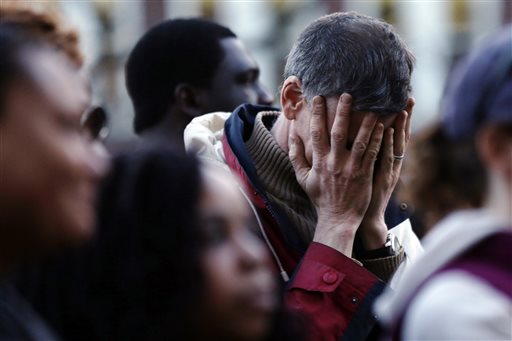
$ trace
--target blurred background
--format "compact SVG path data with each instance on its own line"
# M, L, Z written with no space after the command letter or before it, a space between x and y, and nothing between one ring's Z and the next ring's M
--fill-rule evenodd
M286 55L298 34L308 24L321 15L337 11L354 11L381 18L394 25L416 56L416 68L413 78L413 94L417 102L413 119L413 130L417 130L436 117L440 97L443 91L444 83L454 62L462 55L477 44L487 35L512 19L512 0L482 1L401 1L391 0L369 1L316 0L304 1L275 0L261 1L220 1L202 0L184 1L174 0L170 1L158 0L80 1L66 0L62 1L15 1L33 7L53 11L70 26L78 30L81 40L81 46L85 56L86 70L92 77L95 102L104 105L110 116L110 135L106 143L114 150L136 139L132 131L133 110L124 85L124 64L135 43L147 29L164 19L180 17L201 16L211 19L231 28L246 45L261 67L261 81L277 96L281 82Z

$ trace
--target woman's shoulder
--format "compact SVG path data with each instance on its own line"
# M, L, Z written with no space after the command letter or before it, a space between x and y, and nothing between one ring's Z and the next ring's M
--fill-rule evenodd
M510 306L511 302L508 296L497 290L481 279L464 271L452 270L436 275L423 286L411 303L404 320L403 331L404 339L512 339L512 332L510 328Z

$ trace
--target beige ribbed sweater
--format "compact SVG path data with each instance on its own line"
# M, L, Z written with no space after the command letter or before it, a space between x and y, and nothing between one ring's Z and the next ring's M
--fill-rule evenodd
M316 211L310 200L297 181L293 167L287 153L281 149L269 131L280 112L262 112L257 115L253 132L246 144L248 151L252 158L259 177L266 191L269 198L276 203L284 210L291 221L296 227L299 235L304 242L308 244L312 241L317 220L317 216Z
M317 221L317 216L315 208L297 181L293 167L287 153L281 149L272 135L270 130L280 113L273 110L273 112L260 112L256 117L252 135L246 142L246 146L255 166L256 170L269 198L283 209L291 221L296 227L299 235L307 245L312 241ZM364 266L380 278L387 282L405 257L403 250L397 256L367 260L362 260Z

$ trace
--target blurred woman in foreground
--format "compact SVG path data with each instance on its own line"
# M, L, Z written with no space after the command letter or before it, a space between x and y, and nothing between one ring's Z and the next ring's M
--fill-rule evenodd
M456 70L449 84L443 107L443 121L424 134L416 143L412 153L416 160L412 168L411 196L422 211L427 212L426 219L429 224L437 223L424 240L425 254L405 276L396 289L397 297L388 292L377 304L376 310L388 332L386 339L421 340L511 340L512 268L512 27L508 26L480 50L468 57Z
M89 259L88 296L99 315L94 317L94 325L99 328L96 339L117 340L251 340L287 339L280 331L283 327L278 316L278 294L266 249L251 230L253 217L238 188L224 171L208 167L200 168L194 159L164 151L149 151L118 158L100 199L99 234Z

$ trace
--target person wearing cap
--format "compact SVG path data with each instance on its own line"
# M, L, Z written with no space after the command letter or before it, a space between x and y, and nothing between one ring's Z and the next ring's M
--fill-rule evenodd
M404 171L410 173L422 167L423 172L414 172L415 178L408 186L408 196L424 211L429 213L427 223L434 226L424 239L425 254L405 273L394 294L388 292L377 301L375 309L385 329L384 339L402 340L512 340L512 334L512 145L512 26L508 26L493 37L483 48L470 55L458 66L449 82L442 108L443 119L423 133L413 148L414 158Z

